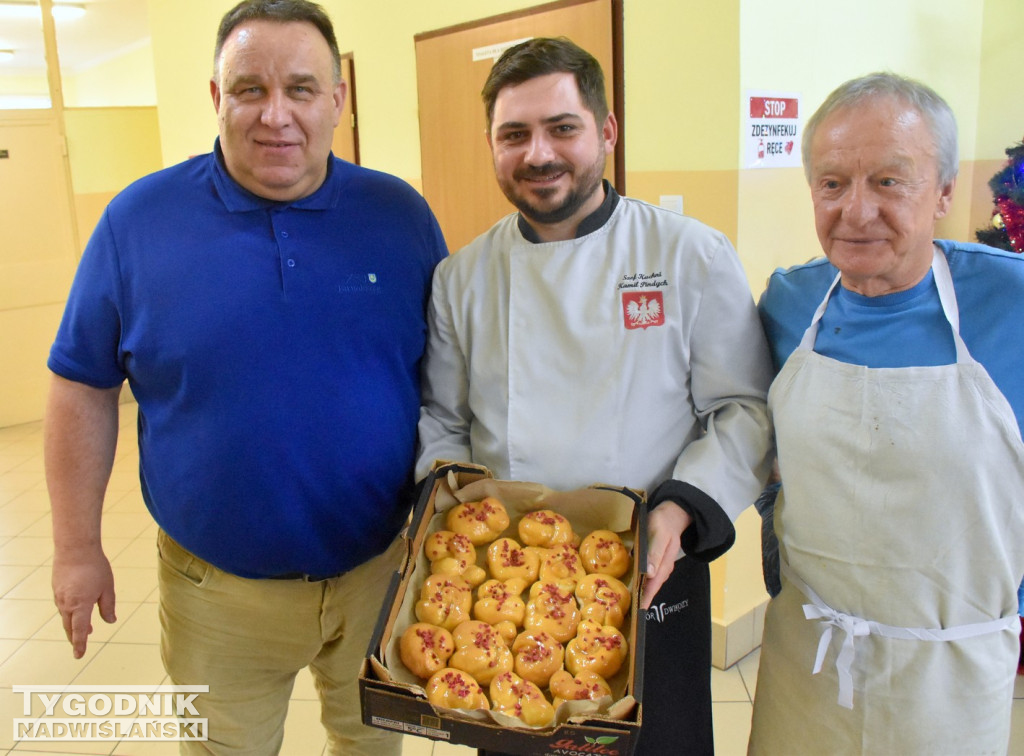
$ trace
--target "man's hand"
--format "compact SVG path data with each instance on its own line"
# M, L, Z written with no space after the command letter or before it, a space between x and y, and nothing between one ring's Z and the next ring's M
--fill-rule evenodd
M53 374L44 423L44 446L47 486L50 493L54 547L52 580L55 602L60 612L65 632L72 645L75 659L85 654L88 635L92 632L91 618L93 606L98 604L102 618L109 623L115 622L114 582L110 565L102 550L101 526L102 510L106 487L113 463L118 431L118 401L120 386L100 390Z
M665 501L649 513L648 521L647 579L644 588L641 604L643 609L648 609L659 590L670 576L681 547L681 535L693 521L691 515L673 501Z
M98 605L100 616L108 623L116 622L114 582L110 564L100 548L81 555L55 553L52 574L52 584L55 602L60 612L65 633L72 645L74 658L82 658L86 649L88 636L93 630L91 622L93 606Z

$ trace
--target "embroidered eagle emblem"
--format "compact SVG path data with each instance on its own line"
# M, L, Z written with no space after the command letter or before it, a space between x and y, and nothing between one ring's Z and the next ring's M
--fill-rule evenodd
M653 326L659 326L664 324L664 312L663 301L661 292L629 292L623 294L624 319L626 328L631 329L639 328L644 329Z

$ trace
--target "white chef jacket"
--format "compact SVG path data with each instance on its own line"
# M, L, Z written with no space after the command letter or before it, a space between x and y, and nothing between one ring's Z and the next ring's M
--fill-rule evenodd
M417 478L424 477L435 460L469 461L487 466L497 478L530 481L565 490L600 482L649 490L669 478L694 485L735 517L758 496L768 472L770 442L765 400L771 377L771 362L747 281L733 246L724 235L693 219L623 196L605 224L587 235L567 241L532 243L523 237L513 213L438 266L434 275L425 358Z

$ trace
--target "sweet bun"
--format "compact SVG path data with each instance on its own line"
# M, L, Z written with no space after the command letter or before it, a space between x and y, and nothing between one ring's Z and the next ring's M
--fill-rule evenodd
M450 558L462 559L469 563L476 563L476 549L468 537L450 530L439 530L426 537L423 546L424 554L431 563L444 558Z
M506 644L510 647L519 633L519 629L517 625L511 621L507 620L503 620L493 624L492 626L498 634L502 637Z
M587 576L578 551L569 544L560 544L545 550L539 569L539 580L546 582L570 582L574 585Z
M477 587L487 579L487 575L486 570L475 564L463 565L455 559L447 559L434 564L438 567L433 571L438 574L454 574L463 578L472 587ZM446 572L449 568L452 572Z
M431 564L430 570L432 574L454 575L463 577L473 588L486 580L486 572L476 564L476 549L466 536L449 531L437 531L426 538L424 545L424 553Z
M432 674L425 687L429 702L435 706L457 709L490 709L487 698L482 688L471 675L461 670L450 668L444 668Z
M525 615L526 606L521 596L525 586L521 579L513 578L506 581L491 579L481 584L477 590L478 599L473 608L473 618L493 625L506 620L511 622L517 627L522 627Z
M576 536L567 518L549 509L545 509L528 513L522 517L518 525L518 531L520 539L526 545L548 548L562 544L575 544Z
M412 673L421 678L428 678L444 667L455 649L453 637L449 631L441 627L425 623L414 623L408 627L401 637L399 646L401 660Z
M453 629L460 623L469 619L472 605L472 589L468 582L458 576L450 576L438 574L428 576L421 590L421 597L414 607L415 615L419 621L439 626L449 630Z
M564 643L575 636L580 619L580 614L570 585L538 582L531 587L524 622L524 628L529 631L546 632L560 642Z
M512 672L505 672L495 677L488 686L493 711L500 711L518 718L528 725L538 727L550 724L554 716L554 708L546 699L538 686Z
M521 677L543 688L547 687L553 674L563 669L564 647L552 636L542 631L536 632L527 631L518 635L511 647L514 657L514 671Z
M591 620L582 620L576 637L569 641L566 647L566 667L574 676L583 671L593 672L607 679L613 676L621 667L628 653L628 642L618 629L609 625L601 625Z
M553 699L553 704L556 708L566 701L589 700L597 700L605 696L612 696L611 689L606 680L598 674L585 670L580 671L575 677L567 671L561 670L554 674L549 683L549 689Z
M630 554L618 534L609 530L596 530L586 536L580 546L579 552L585 569L591 573L603 573L617 578L621 577L628 571L630 564Z
M586 619L590 619L602 624L606 624L621 628L631 603L631 595L629 589L619 580L611 576L598 573L592 573L584 578L576 587L575 594L581 605L581 616Z
M446 517L447 529L466 536L476 546L483 545L495 540L510 524L509 516L503 504L496 497L487 497L480 501L462 503L449 510Z
M540 558L535 550L525 549L516 541L510 538L499 538L489 545L487 549L487 562L489 573L492 577L501 580L516 578L522 579L528 584L536 580L540 565Z
M462 623L452 632L456 650L448 662L449 666L468 672L480 685L488 685L496 675L512 670L514 661L511 652L501 634L486 622L471 620Z

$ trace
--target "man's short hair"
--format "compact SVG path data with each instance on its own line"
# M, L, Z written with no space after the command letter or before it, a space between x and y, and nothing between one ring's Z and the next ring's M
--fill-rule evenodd
M247 22L257 20L266 20L279 23L306 22L315 26L322 34L329 46L333 61L333 73L337 84L341 79L341 57L332 22L324 9L319 5L308 0L243 0L223 16L217 33L214 57L214 77L219 78L219 62L223 47L227 39L236 27Z
M599 128L609 113L606 99L604 77L600 64L593 56L565 37L554 38L534 38L511 47L504 52L494 64L481 93L485 105L488 130L491 126L496 100L499 93L505 87L520 84L537 77L557 73L573 73L583 103L594 116Z
M956 177L958 172L958 141L956 120L951 108L945 100L932 89L919 81L890 72L876 72L844 83L833 91L806 123L802 139L802 158L807 181L811 180L811 144L817 129L826 118L837 110L853 106L868 106L868 100L890 98L904 105L912 107L920 114L932 136L935 149L940 185L946 185Z

